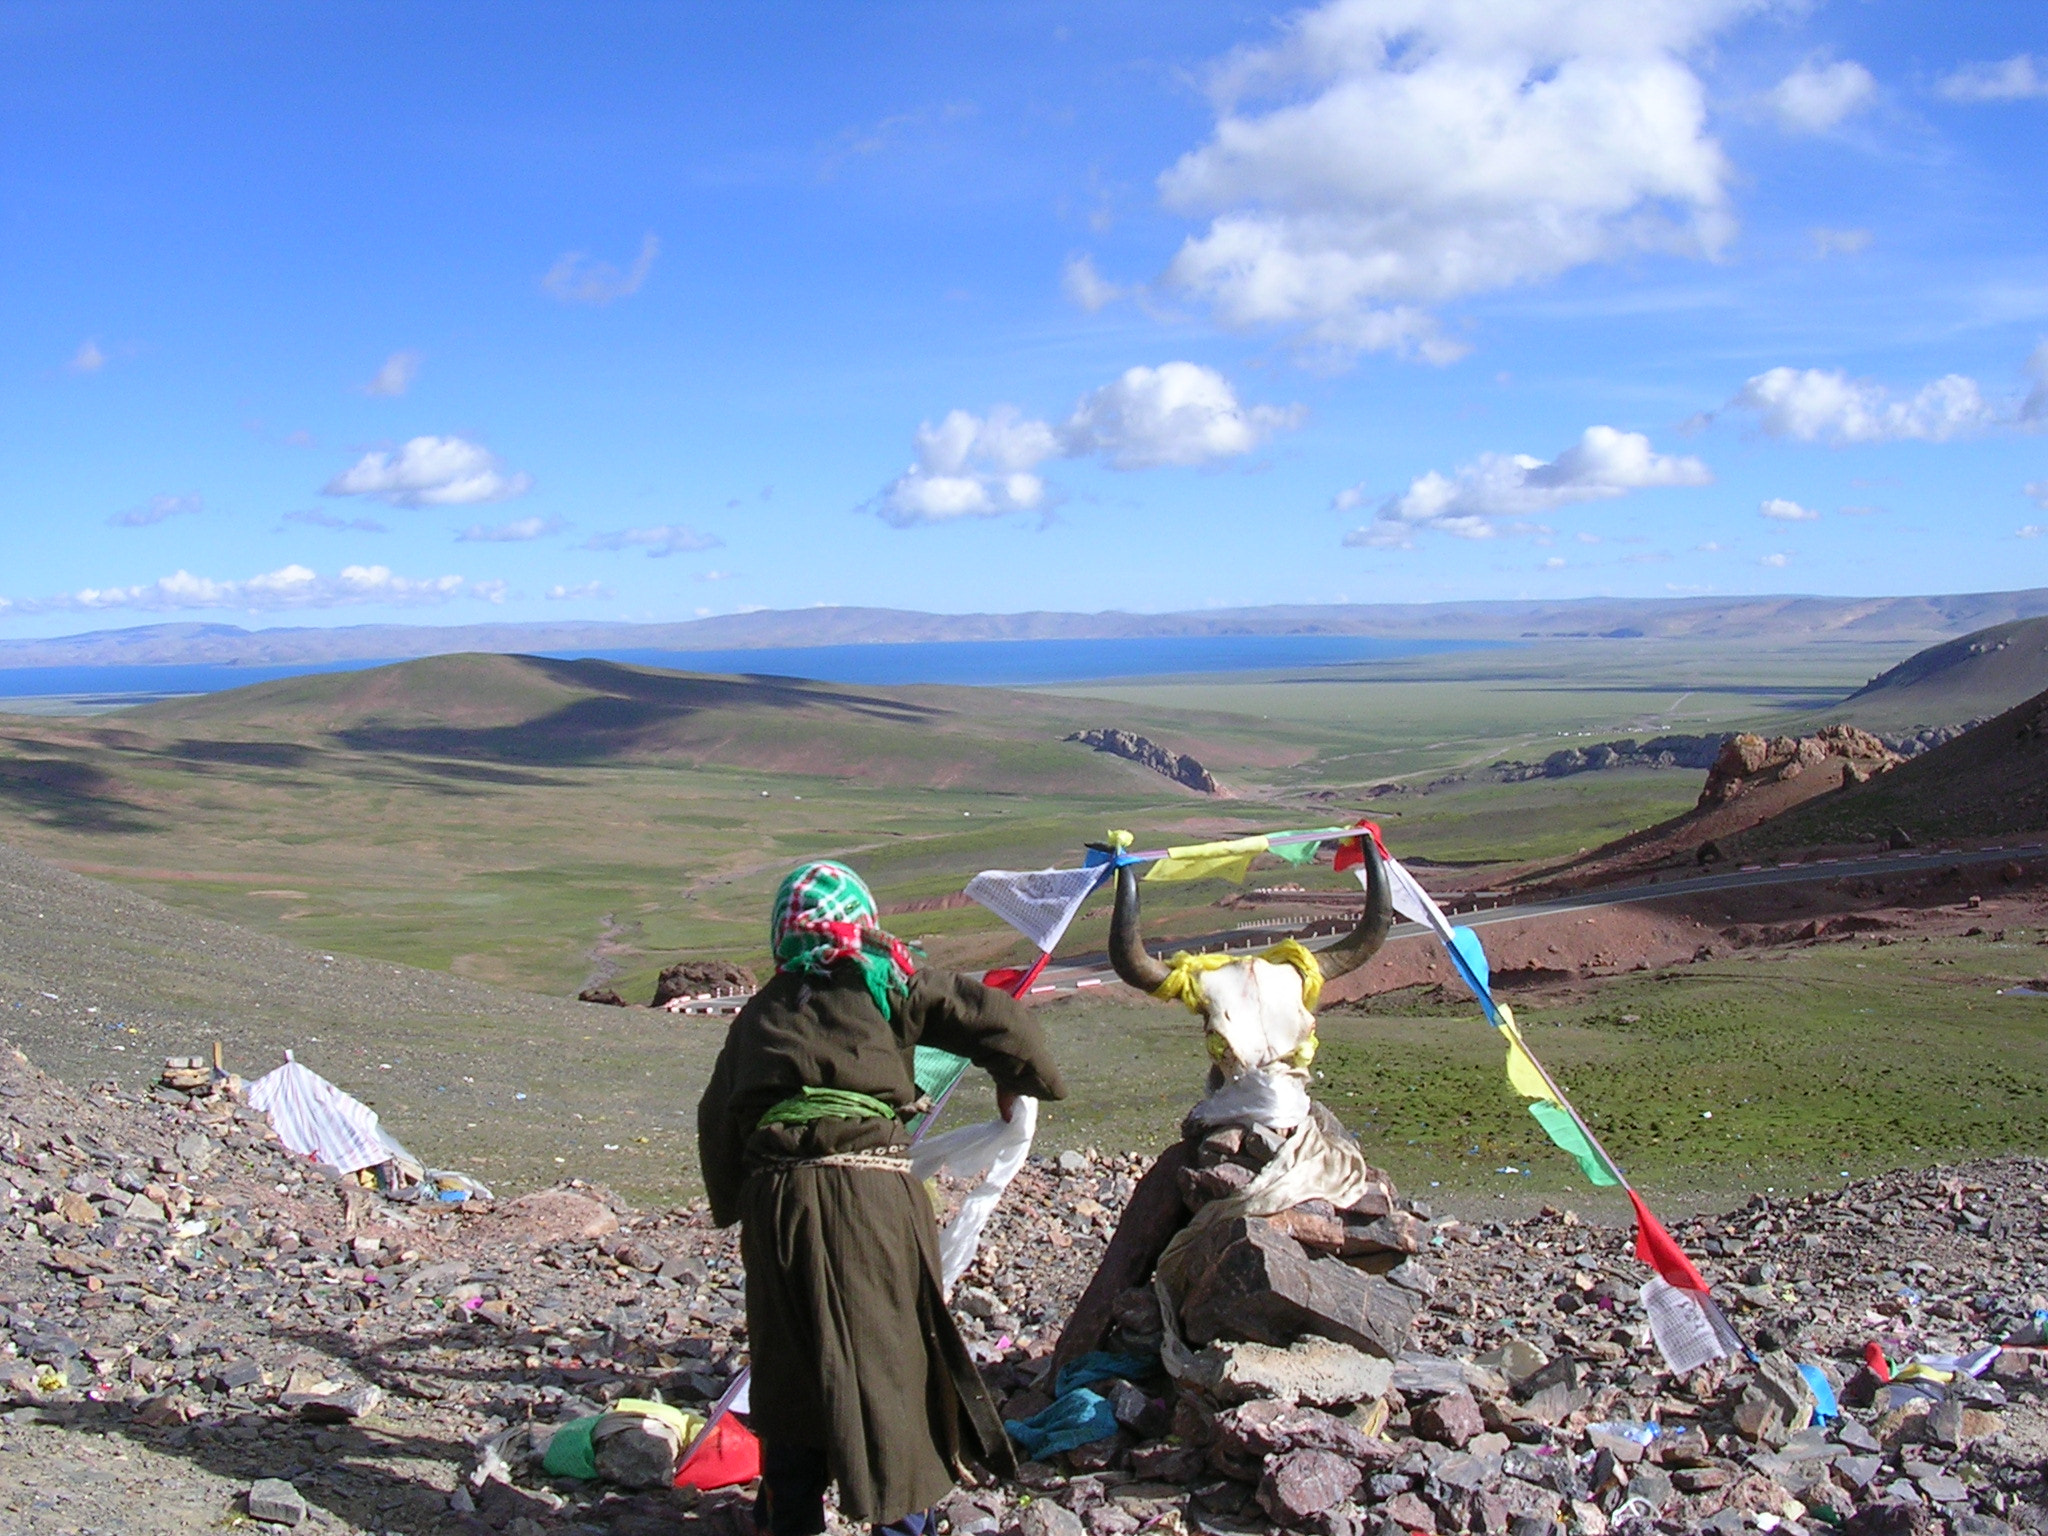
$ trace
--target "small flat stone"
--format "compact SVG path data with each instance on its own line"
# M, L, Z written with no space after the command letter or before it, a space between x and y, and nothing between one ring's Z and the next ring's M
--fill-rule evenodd
M248 1513L252 1519L267 1523L295 1527L305 1520L309 1511L305 1500L291 1483L281 1479L268 1478L258 1480L252 1485L247 1497Z

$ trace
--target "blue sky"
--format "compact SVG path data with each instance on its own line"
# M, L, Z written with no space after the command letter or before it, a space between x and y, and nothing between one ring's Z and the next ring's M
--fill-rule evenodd
M10 5L0 10L0 431L0 635L42 635L183 617L259 625L551 618L679 619L746 608L858 602L948 611L1784 591L1881 594L2048 586L2048 11L2005 3L1752 5L1737 0L1345 0L1304 10L1159 5Z

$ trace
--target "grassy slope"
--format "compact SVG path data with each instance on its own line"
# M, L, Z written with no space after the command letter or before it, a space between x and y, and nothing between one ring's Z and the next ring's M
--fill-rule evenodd
M1856 843L1882 839L1893 826L1903 827L1920 840L1997 837L2048 830L2048 693L2043 693L1950 742L1858 787L1818 797L1739 836L1730 846L1744 856L1791 847Z
M1620 1162L1662 1205L1720 1199L1744 1189L1822 1185L1892 1167L2037 1146L2048 1098L2048 1001L1997 995L1997 989L2038 973L2037 935L2010 929L2004 939L1937 939L1925 945L1835 945L1764 953L1611 980L1591 1003L1517 1010L1531 1043ZM1491 1193L1570 1192L1575 1201L1599 1200L1547 1141L1505 1083L1503 1045L1469 1002L1428 1005L1415 995L1395 995L1323 1016L1319 1091L1403 1187ZM1048 1134L1059 1143L1162 1144L1200 1088L1198 1027L1180 1008L1137 1003L1115 993L1043 1010L1077 1089L1073 1102L1048 1108Z
M1871 729L1887 731L1957 723L1967 719L1993 717L2048 688L2048 619L2037 618L1993 626L1925 649L1873 679L1844 705L1845 718Z
M369 672L297 679L80 722L16 719L0 728L0 837L209 913L306 942L563 996L589 979L602 940L622 992L646 997L658 966L686 952L759 960L765 895L791 861L825 851L854 859L889 903L955 892L974 869L1062 863L1109 825L1165 841L1342 818L1346 790L1399 773L1422 779L1547 747L1561 730L1593 737L1771 722L1876 671L1869 651L1839 647L1786 659L1671 644L1596 644L1425 658L1373 667L1039 691L841 688L783 680L695 678L599 664L453 656ZM1445 859L1528 858L1568 854L1691 804L1697 775L1641 771L1510 786L1481 784L1372 802L1406 852ZM1209 801L1135 767L1057 740L1071 728L1125 724L1209 762L1241 797ZM1018 952L1018 941L977 908L919 914L898 924L948 962L983 963ZM1164 892L1152 909L1161 938L1213 929L1220 884ZM1099 914L1076 928L1076 946L1100 942Z
M125 883L319 947L424 963L558 993L574 988L605 914L613 917L634 987L676 950L757 956L765 888L792 858L824 849L851 850L890 900L956 889L965 871L1060 861L1099 826L1132 825L1146 834L1311 819L1310 787L1434 775L1561 729L1603 738L1658 729L1772 728L1875 670L1862 651L1776 660L1677 649L1596 647L1500 656L1490 677L1465 657L1364 672L966 697L945 727L1032 750L1073 724L1122 723L1213 753L1265 800L1206 803L1139 771L1064 747L1101 785L1082 793L992 793L678 762L663 748L514 761L369 745L332 734L365 728L320 692L173 706L99 722L12 721L0 729L0 839L122 869ZM1591 1005L1529 1011L1538 1048L1646 1187L1708 1193L2037 1142L2048 1072L2040 1002L1994 997L1994 983L2035 975L2040 952L2015 931L2005 945L1966 939L1878 949L1832 946L1614 980ZM624 1086L590 1074L572 1039L583 1013L553 1029L481 1031L466 1021L356 1020L346 999L308 996L306 1008L265 1006L241 1025L250 1052L349 1021L340 1069L385 1088L380 1106L459 1158L497 1159L517 1110L478 1098L483 1083L535 1091L575 1131L520 1131L517 1155L478 1171L545 1170L566 1149L577 1172L616 1179L651 1197L695 1181L674 1113L694 1096L704 1040L675 1056L641 1015L594 1014L582 1031L655 1055ZM1502 1083L1499 1044L1468 1007L1420 1008L1411 997L1327 1018L1323 1090L1407 1186L1584 1192ZM1077 1092L1047 1112L1046 1145L1153 1146L1167 1137L1200 1083L1200 1050L1186 1013L1111 993L1044 1011ZM1641 772L1514 786L1478 785L1375 802L1405 852L1530 855L1690 804L1698 776ZM560 677L526 694L517 678L498 690L462 681L463 730L496 731L565 704ZM977 910L907 916L896 925L959 959L1011 945ZM1148 928L1162 937L1212 921L1215 886L1193 886L1148 899ZM379 729L444 728L450 704L398 693L378 700ZM188 1026L145 1033L150 1052L197 1048ZM195 979L189 1012L232 1015L236 988L212 999ZM927 761L931 735L902 726L897 755ZM875 690L901 705L958 690ZM1099 939L1099 915L1077 929L1076 945ZM1319 778L1333 760L1370 771ZM827 712L813 743L839 740Z

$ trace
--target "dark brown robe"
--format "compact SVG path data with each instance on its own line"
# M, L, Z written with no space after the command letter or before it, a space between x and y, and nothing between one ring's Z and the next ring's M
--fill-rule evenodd
M764 1111L806 1086L858 1091L901 1109L916 1102L912 1048L921 1043L964 1055L1009 1091L1055 1100L1066 1092L1039 1028L1017 1001L966 976L921 970L890 1022L875 1005L855 967L841 964L825 980L779 973L743 1010L731 1027L697 1112L700 1151L713 1217L720 1226L742 1221L754 1427L768 1440L824 1449L845 1517L880 1524L929 1508L953 1488L964 1456L1000 1473L1014 1469L1007 1435L943 1303L934 1216L925 1190L905 1172L790 1162L838 1153L908 1146L901 1121L825 1119L807 1125L755 1127Z

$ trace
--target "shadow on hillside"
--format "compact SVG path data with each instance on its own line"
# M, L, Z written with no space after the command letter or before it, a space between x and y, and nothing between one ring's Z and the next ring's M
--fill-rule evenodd
M815 710L836 712L886 724L915 725L946 717L946 711L886 697L773 676L721 678L643 672L610 664L521 657L518 661L564 687L600 696L580 698L536 719L511 725L483 727L364 725L335 731L333 738L353 750L540 764L569 764L613 757L656 742L665 728L696 714L727 709Z
M100 767L61 758L0 758L0 803L42 824L69 830L100 833L135 833L153 830L141 809L118 794L119 781Z
M226 740L183 739L159 749L160 755L187 762L259 767L294 768L304 767L319 756L318 749L291 743Z

